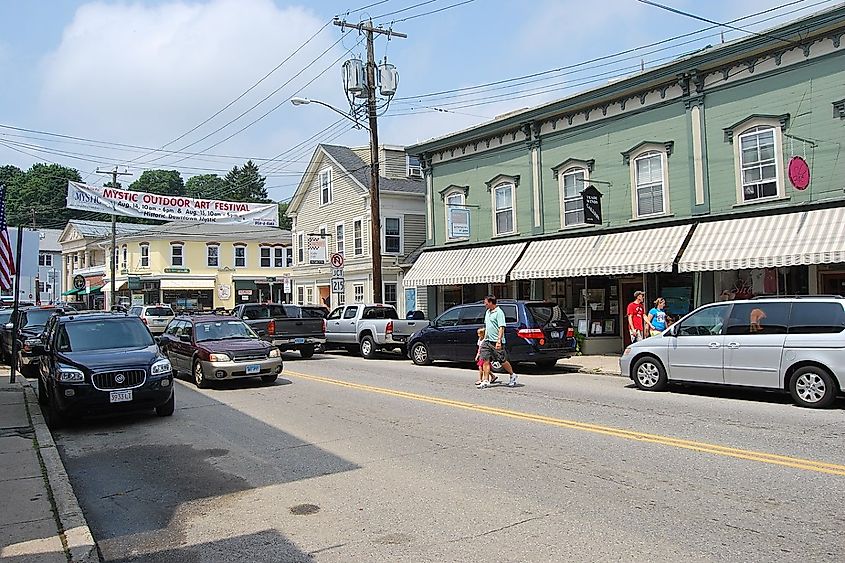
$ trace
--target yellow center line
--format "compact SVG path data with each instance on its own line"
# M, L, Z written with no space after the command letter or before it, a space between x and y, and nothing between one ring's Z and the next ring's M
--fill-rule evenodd
M694 441L600 425L550 417L542 415L459 401L346 381L285 370L284 374L303 379L373 393L466 410L475 412L540 423L553 426L595 433L635 441L658 444L700 452L782 466L832 475L845 476L845 465L835 464L757 451L734 448L703 442Z

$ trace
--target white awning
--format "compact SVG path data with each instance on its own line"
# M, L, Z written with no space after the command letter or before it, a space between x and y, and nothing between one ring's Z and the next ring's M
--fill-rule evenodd
M507 245L432 251L423 252L403 280L404 287L414 287L492 283L504 283L508 273L528 243L516 243Z
M692 225L682 225L625 232L531 242L523 257L511 272L511 279L540 279L629 274L655 272L671 272L678 253Z
M699 271L751 269L845 262L845 207L701 223L696 228L679 264L679 272Z
M208 279L162 279L160 282L160 286L162 290L213 290L215 286L214 280Z

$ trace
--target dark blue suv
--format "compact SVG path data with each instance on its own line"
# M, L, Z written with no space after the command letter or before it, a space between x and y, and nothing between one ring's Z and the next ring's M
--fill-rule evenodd
M72 416L133 410L154 409L159 416L171 416L174 411L173 374L169 360L161 354L155 341L140 318L128 316L124 313L87 313L55 314L49 319L41 336L26 342L23 354L39 357L38 398L43 407L48 426L52 429L60 427Z
M527 301L499 300L498 305L504 312L507 324L505 335L505 346L511 362L533 362L539 367L550 368L560 359L569 357L577 350L573 329L568 318L556 303ZM411 336L408 345L409 356L416 365L427 365L436 360L459 362L473 362L477 352L477 330L484 326L485 308L483 303L458 305L446 311L434 320L430 325ZM494 364L494 369L500 368Z

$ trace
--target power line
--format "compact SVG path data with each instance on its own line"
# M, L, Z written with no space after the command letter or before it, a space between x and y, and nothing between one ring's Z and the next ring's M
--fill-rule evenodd
M457 7L474 2L476 0L466 0L447 6L437 9L396 20L391 20L390 24L404 22L421 17L426 16L437 13Z
M393 15L401 13L426 5L439 1L440 0L427 0L401 9L386 13L375 16L371 19L377 20Z

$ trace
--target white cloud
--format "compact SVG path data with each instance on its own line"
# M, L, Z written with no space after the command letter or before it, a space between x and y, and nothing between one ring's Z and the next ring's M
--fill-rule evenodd
M301 7L278 8L271 0L213 0L206 3L178 1L155 5L93 2L80 7L64 31L59 45L41 63L40 118L51 123L51 130L71 131L90 137L159 146L194 126L222 107L295 50L327 21ZM288 107L279 109L267 119L211 152L247 151L239 154L271 156L286 148L277 144L282 138L293 144L299 140L288 134L277 135L276 130L315 120L315 115ZM195 140L232 118L283 83L339 38L339 30L331 26L258 88L217 119L177 144ZM283 100L338 57L342 51L338 46L272 99L226 131L233 132ZM341 91L337 70L332 69L304 92L315 98L336 99ZM197 150L226 135L220 134L192 148ZM211 166L189 161L183 164Z

